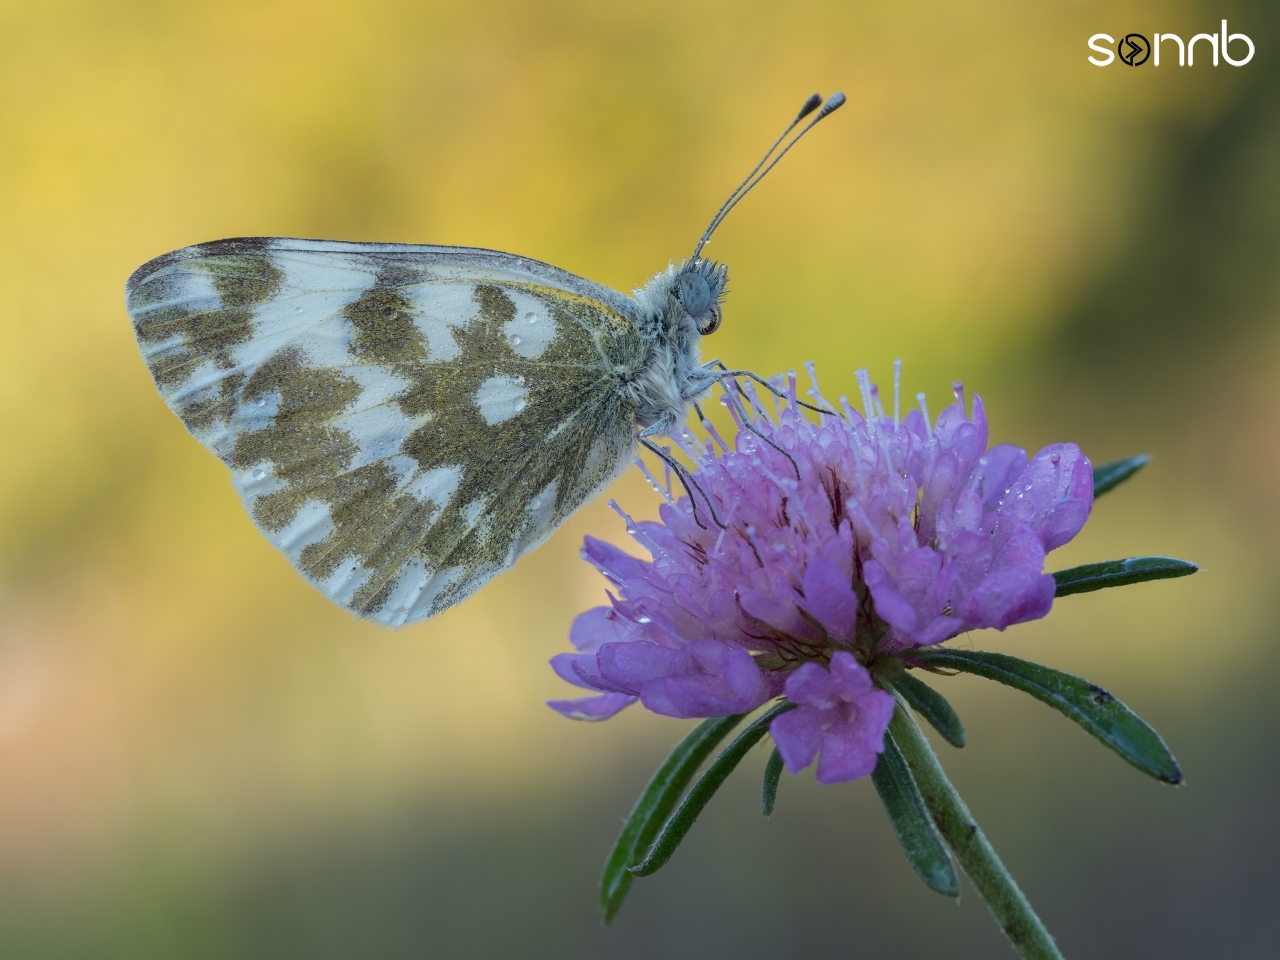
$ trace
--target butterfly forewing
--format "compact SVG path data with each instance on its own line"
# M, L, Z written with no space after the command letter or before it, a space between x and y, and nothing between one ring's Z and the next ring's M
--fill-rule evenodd
M256 523L312 583L353 611L391 625L428 616L465 597L536 544L623 467L633 443L636 410L619 384L643 368L646 350L623 296L549 266L506 254L460 248L239 239L186 248L146 264L129 281L126 298L142 352L162 395L195 436L225 462Z

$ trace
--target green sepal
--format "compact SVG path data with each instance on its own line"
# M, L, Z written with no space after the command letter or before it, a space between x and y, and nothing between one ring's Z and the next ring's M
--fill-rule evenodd
M762 814L767 817L772 814L775 804L779 781L784 768L784 763L779 751L775 745L766 764L762 782L761 799Z
M628 870L648 847L698 769L721 741L746 715L739 714L726 717L709 719L695 727L673 751L656 772L633 808L606 862L600 883L600 914L605 924L610 923L620 907L633 880L633 876Z
M952 858L928 811L923 797L908 765L891 733L886 731L883 751L871 776L875 787L905 854L915 872L930 889L949 897L958 897L960 892L958 875Z
M958 716L945 697L920 679L905 673L891 681L892 685L918 714L926 719L943 738L954 747L961 748L965 746L964 728Z
M978 651L936 648L912 652L915 658L934 667L947 668L978 675L1026 692L1063 713L1140 770L1166 783L1177 784L1183 780L1179 765L1158 733L1124 704L1105 690L1078 677L1008 655Z
M1143 454L1105 463L1093 469L1094 486L1093 495L1095 499L1105 493L1111 490L1134 475L1148 463L1151 459L1149 455Z
M1196 563L1173 558L1151 556L1123 559L1083 565L1052 573L1056 583L1055 598L1063 596L1153 580L1182 577L1196 573L1199 569Z
M666 820L643 861L629 868L631 875L642 877L652 875L666 863L687 834L710 799L749 751L768 731L768 726L774 717L795 707L795 703L783 702L764 713L743 730L707 768L671 816Z

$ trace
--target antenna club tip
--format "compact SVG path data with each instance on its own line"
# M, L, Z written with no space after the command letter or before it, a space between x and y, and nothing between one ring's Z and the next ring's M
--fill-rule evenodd
M796 117L796 122L798 122L818 108L822 103L822 97L819 93L814 93L805 101Z
M845 103L847 98L844 93L838 91L828 98L822 109L819 118L824 117L839 108Z

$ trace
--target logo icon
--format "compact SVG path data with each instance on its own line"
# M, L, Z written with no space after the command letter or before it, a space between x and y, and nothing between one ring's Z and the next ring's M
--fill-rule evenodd
M1196 65L1196 56L1199 51L1201 69L1205 64L1206 54L1215 69L1221 61L1233 67L1242 67L1251 62L1256 52L1254 41L1247 35L1240 33L1230 33L1227 20L1223 19L1219 33L1198 33L1185 42L1179 34L1155 32L1151 42L1141 33L1128 33L1117 42L1110 34L1098 33L1088 38L1088 48L1098 56L1088 55L1087 61L1097 67L1108 67L1118 59L1126 65L1133 67L1142 65L1151 57L1157 69L1161 66L1163 48L1166 59L1176 46L1178 67L1192 67ZM1245 53L1239 60L1232 55L1232 51ZM1242 52L1241 44L1248 50Z
M1151 52L1151 46L1146 37L1137 33L1130 33L1123 38L1117 46L1117 53L1121 61L1129 66L1136 67L1146 62Z

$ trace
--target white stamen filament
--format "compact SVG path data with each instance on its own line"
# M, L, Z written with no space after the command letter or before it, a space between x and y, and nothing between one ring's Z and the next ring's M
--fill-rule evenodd
M834 410L830 403L821 395L816 374L816 369L813 361L806 361L805 368L808 373L813 385L811 389L807 392L815 401L816 405L824 409Z
M871 387L868 370L865 367L854 372L860 387L865 417L869 422L875 418L875 407L871 391Z
M670 555L657 543L640 529L632 517L625 512L612 498L608 504L617 514L624 519L626 532L645 548L656 561L659 557L670 562Z
M669 505L675 506L675 502L670 493L661 486L654 477L645 463L640 457L636 457L633 461L645 477L653 489L664 498Z
M721 557L724 538L732 531L738 502L736 501L731 504L729 512L725 520L725 527L720 531L711 554Z
M896 431L900 424L900 393L902 362L900 358L894 360L894 426Z
M872 384L871 388L873 400L875 404L877 416L881 419L885 419L885 413L877 384Z

